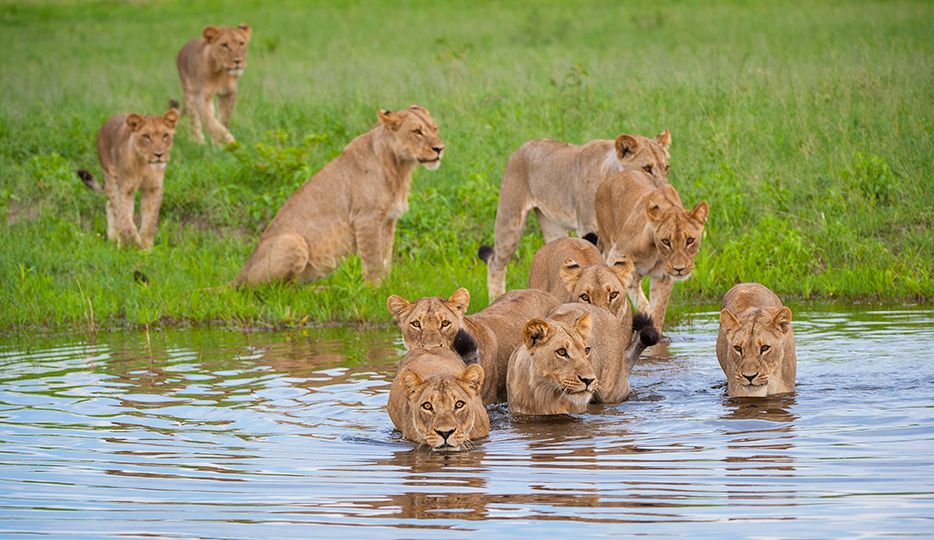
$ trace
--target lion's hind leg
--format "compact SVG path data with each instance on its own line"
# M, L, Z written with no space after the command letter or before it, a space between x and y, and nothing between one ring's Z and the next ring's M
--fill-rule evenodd
M301 235L293 233L285 233L262 240L235 282L252 286L274 282L283 282L294 281L300 278L305 270L309 260L309 248L307 242Z

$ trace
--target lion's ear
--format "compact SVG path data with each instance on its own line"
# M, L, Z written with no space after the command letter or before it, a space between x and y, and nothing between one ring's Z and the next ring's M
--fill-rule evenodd
M397 295L392 295L387 298L386 304L387 308L392 315L394 319L398 322L410 308L411 303L402 297Z
M590 338L592 327L592 321L591 316L589 312L585 312L575 323L575 328L581 336L586 343Z
M663 212L660 205L658 201L653 199L651 199L647 202L645 211L646 215L650 222L655 223L660 222L663 218Z
M709 214L709 204L705 201L701 201L692 209L691 213L691 217L693 220L702 224L705 224Z
M460 375L459 380L467 386L471 390L474 395L479 395L485 376L483 368L478 364L472 364L467 366L462 374Z
M129 114L127 117L126 122L132 131L138 131L142 125L144 120L141 115L135 114Z
M246 41L249 41L251 36L252 30L249 24L242 23L238 25L238 29L242 31L244 35Z
M176 108L171 108L163 115L163 119L168 127L174 129L176 125L179 118L179 112Z
M414 371L410 369L404 369L400 374L402 385L404 389L407 393L412 394L418 390L420 386L424 384L424 380Z
M462 315L465 313L469 306L470 300L470 293L466 288L460 287L448 298L447 302L457 311Z
M634 264L631 257L627 255L624 255L609 267L614 273L622 284L627 288L631 285L632 275L634 271Z
M379 120L382 124L392 130L397 130L401 125L401 120L398 114L392 112L384 109L380 109L378 114Z
M204 27L202 32L202 36L209 42L213 41L220 33L218 27L211 25Z
M671 142L671 133L667 129L661 133L656 137L656 141L666 149L670 146Z
M618 159L621 161L635 154L639 148L639 144L633 136L625 134L617 136L615 143L615 147Z
M525 325L523 329L523 339L527 349L530 349L538 342L546 340L555 330L545 321L541 319L530 319Z
M790 325L792 318L792 312L788 307L784 306L776 311L771 323L771 325L776 328L787 334L791 328Z
M723 309L720 313L720 325L722 329L728 330L732 330L738 327L740 323L738 319L731 310L727 309Z
M568 291L571 293L582 275L583 268L572 258L568 258L560 269L559 274L565 284Z

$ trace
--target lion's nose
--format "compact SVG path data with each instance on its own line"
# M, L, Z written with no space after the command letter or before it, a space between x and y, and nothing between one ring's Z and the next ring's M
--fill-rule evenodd
M684 271L686 267L685 266L682 266L678 267L673 267L673 270L678 274L682 274Z
M164 152L154 152L154 156L157 158L161 158L164 156Z
M441 154L444 149L444 147L442 146L436 146L431 148L439 155Z
M588 388L595 379L593 378L587 378L579 376L578 375L579 380L585 384Z
M456 430L452 429L447 431L435 430L438 435L442 437L443 440L447 441L447 440L452 433Z
M747 379L750 384L752 383L754 379L758 376L758 372L754 373L755 374L749 375L743 374L743 377Z

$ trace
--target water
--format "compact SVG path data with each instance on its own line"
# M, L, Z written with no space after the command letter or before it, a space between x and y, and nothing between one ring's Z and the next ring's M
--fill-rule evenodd
M631 378L635 397L622 405L592 409L589 414L546 422L515 421L501 408L491 410L493 432L472 451L446 456L415 449L393 432L384 407L395 363L403 353L395 330L315 330L286 333L236 333L213 330L98 336L94 345L77 338L8 338L0 343L0 533L4 535L243 538L334 537L476 538L478 532L498 537L537 534L625 534L784 537L931 535L934 531L934 323L933 309L801 313L796 318L799 384L796 396L739 402L726 398L715 356L716 312L703 312L671 330L672 344L654 348Z

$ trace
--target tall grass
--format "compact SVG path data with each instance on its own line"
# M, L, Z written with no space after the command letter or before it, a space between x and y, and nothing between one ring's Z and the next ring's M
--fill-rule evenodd
M789 298L929 300L934 294L931 262L934 244L934 4L895 1L848 3L770 2L658 3L393 3L217 2L4 4L0 11L0 209L0 329L77 329L179 322L224 322L230 325L286 325L314 321L386 321L385 296L447 295L460 285L474 293L473 309L485 306L485 266L474 257L478 244L491 241L500 173L509 154L525 140L544 137L577 142L629 132L651 135L668 128L673 134L671 179L689 205L706 198L712 208L694 278L675 287L673 309L718 299L735 281L759 280ZM288 195L356 135L375 124L377 108L402 108L414 102L426 106L437 120L448 149L438 172L416 171L409 212L400 220L391 276L378 290L365 286L353 256L329 278L308 286L273 286L238 292L221 286L234 277L262 229ZM106 241L103 197L86 190L73 174L79 166L98 171L93 136L106 117L121 112L160 113L169 97L181 96L173 61L178 48L207 24L249 22L255 28L232 127L239 144L231 149L194 145L184 119L173 147L156 246L148 253L119 249ZM509 287L523 287L531 255L542 241L531 219L509 276Z

